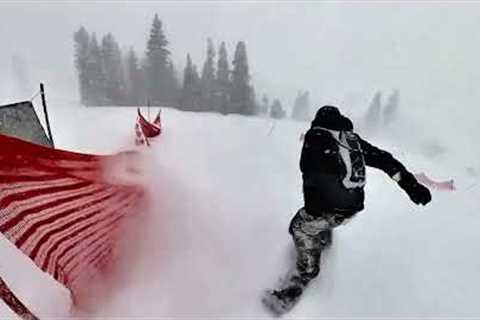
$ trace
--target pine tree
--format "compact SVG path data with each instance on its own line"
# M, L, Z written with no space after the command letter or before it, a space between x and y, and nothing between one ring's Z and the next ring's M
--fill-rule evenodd
M377 92L374 97L370 105L365 117L365 121L368 129L372 130L376 129L379 123L380 118L381 102L382 94L381 92Z
M184 71L183 83L181 103L180 105L181 109L185 110L196 111L200 110L199 102L200 104L200 81L196 67L192 62L191 58L189 54L187 54L187 62Z
M193 111L201 111L202 109L200 105L201 97L201 88L200 83L201 79L200 78L198 70L197 72L197 67L194 63L193 65L192 78L192 101Z
M203 66L201 78L202 100L202 109L206 111L214 109L213 103L214 103L213 99L215 91L215 65L214 67L215 50L213 42L210 38L207 41L207 54L205 62Z
M190 54L187 54L186 63L184 70L183 80L182 93L180 105L180 109L187 110L191 110L193 106L192 99L193 93L192 95L193 89L193 66Z
M143 82L142 71L139 66L139 62L135 52L132 47L128 54L126 61L127 81L128 103L131 105L140 105L144 104L143 97Z
M166 99L169 103L171 106L176 107L178 106L178 99L181 93L179 82L177 75L177 73L173 63L170 60L167 66L166 90Z
M170 52L167 47L169 43L162 29L162 23L156 13L155 15L147 44L145 72L147 83L147 90L149 98L154 104L173 104L177 94L176 89L177 86L173 66L170 61Z
M250 97L249 99L251 104L252 111L251 115L255 115L259 114L260 106L257 100L255 89L253 86L250 86Z
M303 94L303 92L302 91L298 91L295 100L294 105L292 109L292 111L291 118L295 120L297 116L298 111L301 107L301 98Z
M278 99L275 99L270 109L270 114L271 118L277 119L281 119L285 118L286 114L286 113L281 103Z
M122 59L122 54L119 46L110 32L102 38L102 56L105 73L106 98L109 104L116 105L123 105L127 103L126 98L126 90L125 77Z
M267 95L265 93L262 97L259 113L262 115L267 115L269 112L270 107L269 103L269 99Z
M392 94L389 97L386 105L385 106L383 114L385 124L388 124L395 120L398 111L399 99L399 92L398 90L394 90Z
M87 97L88 101L87 102L88 105L107 105L106 93L105 74L103 65L103 61L101 51L98 44L95 33L93 33L90 38L88 59L86 68L87 70L88 83L89 91Z
M308 120L310 115L310 111L309 92L307 91L303 92L299 91L295 100L294 106L292 112L292 119L299 121L306 121Z
M231 107L230 112L248 115L252 115L256 113L254 101L251 100L252 96L250 84L250 79L246 46L244 42L240 41L237 45L233 62L232 83L231 90L230 103Z
M88 97L90 89L87 69L87 65L89 56L89 47L90 37L88 33L84 27L82 27L73 35L74 41L74 60L78 75L78 79L80 98L83 105L88 105Z
M197 84L197 93L200 94L200 84L201 78L200 78L198 70L196 65L194 63L193 65L193 79L195 84Z
M230 102L230 89L231 85L230 80L230 72L228 60L228 56L226 48L225 42L222 42L220 46L219 53L219 57L217 63L217 74L216 78L217 86L215 97L216 97L215 108L218 111L223 114L228 113L228 106Z

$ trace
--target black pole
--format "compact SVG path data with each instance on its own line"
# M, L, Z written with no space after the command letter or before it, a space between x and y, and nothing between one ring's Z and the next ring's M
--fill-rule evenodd
M9 288L5 282L0 277L0 297L7 305L10 309L18 315L21 319L26 320L38 320L39 318L34 315L15 295Z
M150 100L148 100L147 103L147 107L148 109L147 108L148 112L148 120L150 123Z
M43 83L40 83L40 88L41 96L43 107L44 114L45 116L47 129L50 140L52 144L52 147L54 147L54 143L53 138L51 131L47 107L45 96L44 87Z

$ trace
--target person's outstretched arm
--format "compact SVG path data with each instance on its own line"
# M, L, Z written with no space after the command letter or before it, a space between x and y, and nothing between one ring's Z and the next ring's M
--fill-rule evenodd
M417 181L413 174L408 171L403 164L402 164L388 152L376 147L359 137L359 139L367 167L370 166L381 170L388 174L392 179L396 181L401 188L405 191L414 203L425 205L431 201L431 195L428 189Z

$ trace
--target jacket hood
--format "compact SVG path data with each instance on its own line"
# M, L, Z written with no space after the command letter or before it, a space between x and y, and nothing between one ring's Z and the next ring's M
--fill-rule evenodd
M321 127L332 130L339 131L353 131L353 124L351 120L347 117L341 114L337 107L333 106L322 106L317 112L314 119L311 124L312 127Z

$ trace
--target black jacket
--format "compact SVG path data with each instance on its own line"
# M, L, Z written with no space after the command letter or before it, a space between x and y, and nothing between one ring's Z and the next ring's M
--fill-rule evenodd
M317 118L312 122L312 126L305 134L300 163L303 179L303 191L306 211L311 215L318 216L328 213L341 213L348 218L364 208L364 189L365 165L380 169L395 179L400 172L403 176L413 177L400 162L393 158L391 154L372 145L353 132L353 125L348 118L339 115L335 119ZM344 143L337 138L343 134L353 140L353 145ZM350 155L348 164L345 163L345 156L341 156L342 152ZM352 176L351 181L344 182L347 174ZM355 167L353 176L351 168L346 167Z

